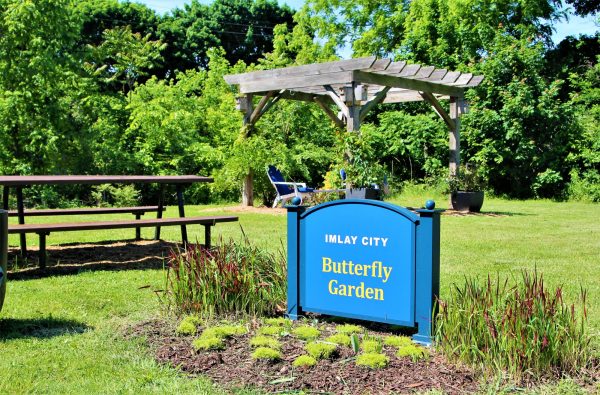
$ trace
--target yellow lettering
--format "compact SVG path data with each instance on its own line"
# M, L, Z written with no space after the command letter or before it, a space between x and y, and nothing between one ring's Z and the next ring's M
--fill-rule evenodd
M373 299L373 295L374 291L373 288L367 288L365 293L365 297L368 299Z
M356 297L359 298L364 298L365 288L364 282L362 282L361 281L360 286L356 287ZM366 288L369 289L371 288Z
M328 289L330 294L337 295L338 293L338 289L333 287L333 285L338 283L337 280L331 280L328 285Z
M384 293L383 289L377 288L375 290L375 300L379 300L383 301L384 299Z
M323 266L322 271L325 273L327 273L331 271L332 269L332 262L331 258L323 257L322 260L322 264Z

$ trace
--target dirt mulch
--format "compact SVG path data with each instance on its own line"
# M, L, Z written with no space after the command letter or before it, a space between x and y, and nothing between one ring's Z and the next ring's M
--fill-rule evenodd
M440 390L448 394L472 393L477 390L477 384L472 371L451 365L441 356L434 353L428 360L414 362L409 358L399 358L395 356L395 348L384 346L384 352L389 358L390 362L385 369L372 369L355 365L355 356L350 348L339 346L338 351L334 358L320 361L312 368L292 368L292 362L300 355L305 354L303 342L291 336L281 337L283 360L276 362L257 361L251 358L252 349L249 344L252 333L227 339L225 349L221 351L205 351L195 352L191 345L193 337L175 337L173 327L165 322L151 321L143 323L132 331L134 336L146 336L158 362L177 367L191 375L206 375L224 388L255 387L270 393L301 390L311 393L354 394L379 394L424 392L430 390ZM327 323L320 326L323 338L335 332L335 325ZM382 336L390 333L369 331L373 335Z

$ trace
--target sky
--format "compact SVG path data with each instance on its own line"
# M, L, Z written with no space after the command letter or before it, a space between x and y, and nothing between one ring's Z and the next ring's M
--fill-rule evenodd
M600 29L595 23L596 18L590 16L583 18L578 16L572 15L568 21L562 21L555 26L556 30L552 37L554 43L559 43L561 40L570 35L575 36L582 34L593 34ZM182 8L185 3L192 2L189 0L133 0L138 2L143 3L160 13L165 13L174 8ZM279 4L287 4L293 9L297 10L304 4L305 0L279 0ZM340 55L345 58L350 57L351 53L350 49L344 49ZM209 4L210 0L200 0L201 3Z

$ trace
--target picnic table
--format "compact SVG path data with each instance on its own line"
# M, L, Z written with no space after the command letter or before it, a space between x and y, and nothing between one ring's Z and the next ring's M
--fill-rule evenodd
M191 175L165 176L131 175L127 176L119 175L37 175L33 176L0 176L0 186L3 186L3 208L8 211L10 187L16 190L17 211L9 211L9 215L17 216L19 225L9 226L9 233L20 233L21 254L26 254L26 233L38 233L40 237L40 253L45 252L45 237L51 231L90 230L95 229L113 229L131 227L136 227L136 238L139 238L139 228L143 226L148 227L156 227L155 238L160 239L160 226L181 225L182 242L188 243L186 224L204 224L206 232L205 236L210 238L210 226L217 222L236 221L238 217L207 217L185 218L185 212L183 191L185 187L193 183L207 183L214 180L210 177ZM87 185L110 184L148 184L151 183L160 184L157 206L152 206L117 208L92 208L70 209L33 210L25 210L22 189L34 185ZM88 223L56 224L25 224L25 216L39 216L120 213L121 211L136 214L136 221L108 221ZM163 219L164 203L164 185L175 185L177 194L179 218ZM157 211L157 220L140 220L140 215L149 211ZM45 257L40 255L40 267L45 264Z

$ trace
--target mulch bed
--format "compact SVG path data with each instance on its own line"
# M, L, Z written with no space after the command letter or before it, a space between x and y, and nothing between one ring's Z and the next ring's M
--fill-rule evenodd
M252 348L248 345L253 333L226 339L226 349L219 351L205 351L195 352L191 345L194 337L175 337L173 327L166 322L150 321L141 324L133 330L133 335L146 337L159 362L174 366L191 375L204 375L226 388L236 388L249 386L269 392L279 392L303 390L310 393L355 394L379 394L424 392L430 390L440 390L448 394L472 393L478 389L477 381L471 371L448 363L442 356L433 353L428 360L414 362L409 358L399 358L395 356L395 348L384 346L384 352L389 358L390 362L385 369L372 369L355 365L355 356L350 348L339 346L338 351L334 358L320 361L312 368L293 368L292 363L296 357L305 353L303 347L305 343L291 336L281 337L283 360L276 362L257 361L251 358ZM335 324L325 323L320 325L323 337L335 333ZM383 336L391 333L369 331L372 335Z

